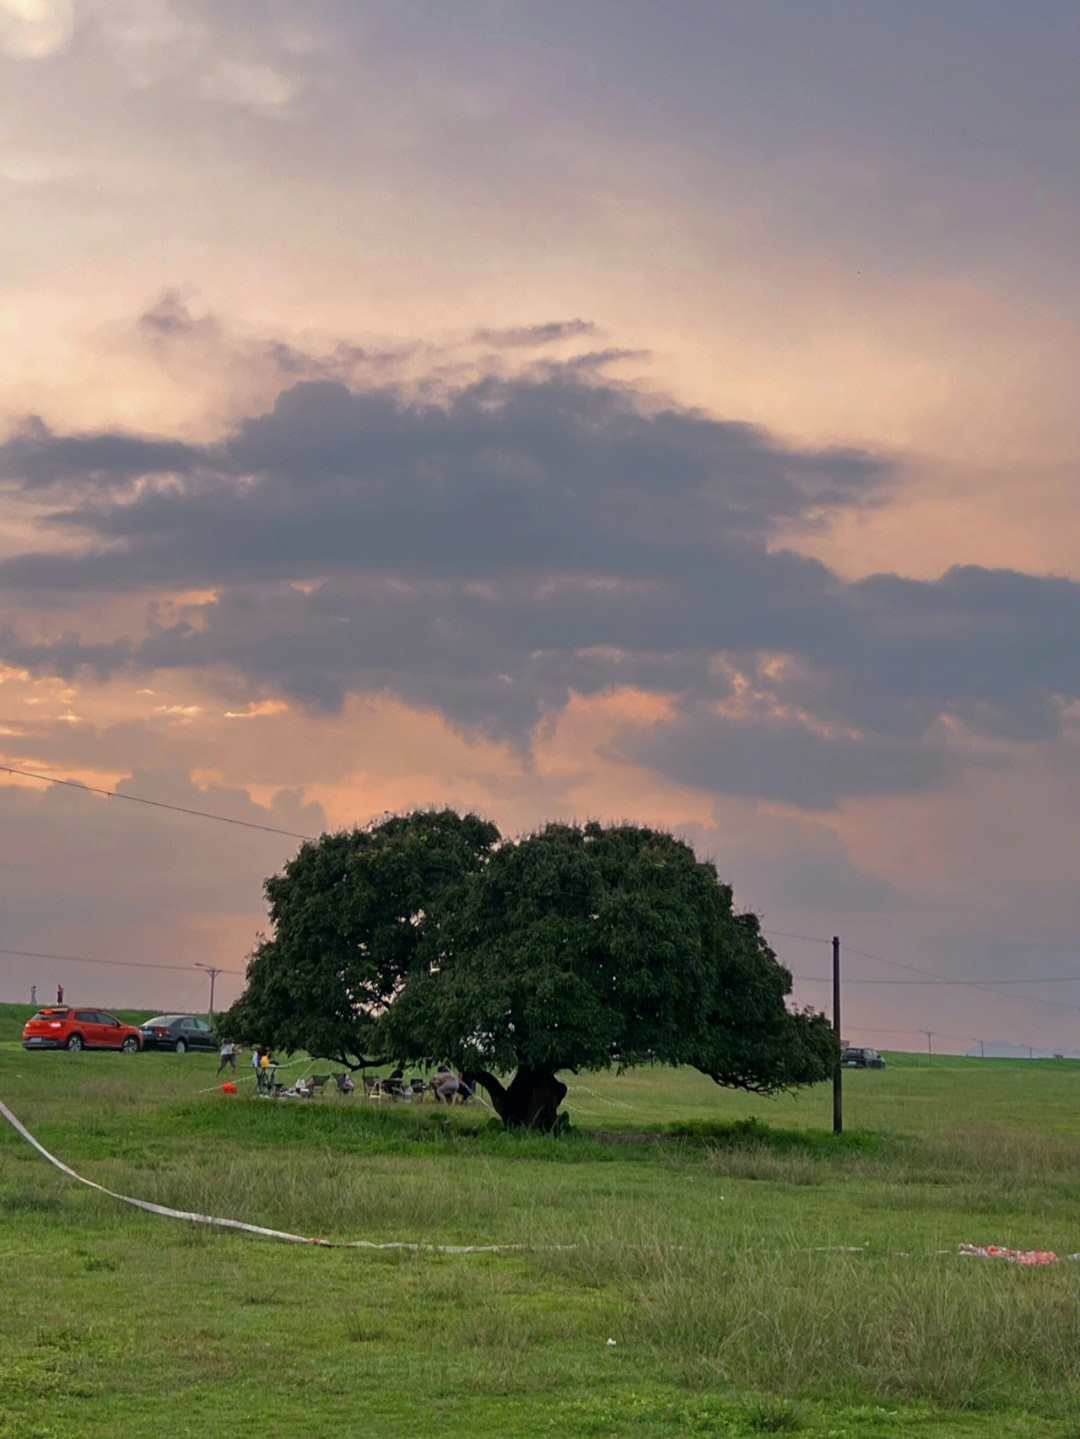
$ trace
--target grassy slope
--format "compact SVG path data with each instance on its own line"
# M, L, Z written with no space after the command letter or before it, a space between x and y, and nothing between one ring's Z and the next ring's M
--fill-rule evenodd
M286 1247L148 1216L67 1180L4 1125L0 1134L0 1240L7 1302L0 1320L0 1435L98 1434L105 1425L215 1437L228 1416L280 1436L328 1436L359 1427L369 1436L758 1434L954 1436L974 1433L1075 1436L1080 1386L1080 1264L1033 1270L955 1256L962 1240L1080 1251L1074 1199L1080 1162L1072 1137L1078 1067L1070 1063L893 1059L885 1072L846 1075L845 1112L851 1133L834 1140L828 1089L770 1102L718 1091L696 1075L674 1070L582 1077L570 1090L578 1132L562 1140L514 1139L488 1129L484 1112L373 1111L350 1097L274 1105L220 1095L213 1056L24 1054L16 1039L27 1010L0 1007L0 1096L67 1164L111 1188L160 1203L336 1239L530 1245L508 1254L443 1255ZM618 1142L618 1131L654 1132L668 1125L685 1132L660 1144Z

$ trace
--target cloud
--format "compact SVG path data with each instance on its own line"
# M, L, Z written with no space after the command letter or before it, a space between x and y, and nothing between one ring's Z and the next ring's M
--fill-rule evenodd
M955 760L954 732L1017 742L1057 732L1062 699L1079 693L1080 586L1068 581L966 567L928 583L884 575L847 583L819 563L771 546L778 529L834 511L878 505L897 479L896 459L851 447L801 448L753 426L660 402L569 363L521 374L411 388L318 377L287 384L275 401L206 445L112 432L61 435L32 420L0 447L0 473L25 500L46 495L56 546L0 561L0 592L15 606L84 605L84 632L29 633L12 620L0 634L0 659L34 672L217 670L242 678L256 707L281 696L332 712L352 693L386 693L439 712L455 724L526 743L538 722L577 695L632 688L670 698L670 717L611 740L622 755L687 785L824 810L843 796L916 791L939 783ZM140 324L169 342L198 326L177 296L165 295ZM94 619L94 599L108 594L145 607L142 621L114 634ZM158 596L197 589L213 593L214 603L157 605Z
M37 421L0 447L0 470L27 491L62 476L73 488L73 502L50 517L58 529L127 544L134 558L152 546L166 583L192 567L249 578L280 574L379 572L401 567L422 575L650 573L740 539L761 539L778 523L829 506L864 502L890 474L887 461L856 451L805 451L783 446L759 428L672 409L645 410L630 392L566 372L542 378L487 379L453 392L444 403L411 400L390 389L351 390L337 381L303 381L284 391L270 411L243 421L222 444L198 449L167 440L105 434L57 436ZM189 477L187 484L139 484L110 508L97 503L102 483L144 482L165 471Z
M481 343L498 347L516 348L542 346L597 333L594 323L578 319L572 321L554 322L522 327L510 327L502 329L478 329L473 338Z
M74 9L72 0L0 0L0 51L16 58L42 59L67 46L72 38L74 27Z
M39 417L30 416L0 448L0 479L14 480L25 493L63 485L70 488L77 502L102 489L126 493L134 481L157 475L190 473L198 461L198 452L177 441L106 432L82 435L56 436Z
M177 289L165 289L153 304L138 318L137 329L152 343L195 337L213 344L219 342L221 333L218 323L209 315L196 320Z
M89 641L69 632L47 640L27 640L19 637L11 626L0 627L0 652L8 661L30 673L43 673L69 680L82 671L89 671L103 679L121 669L129 667L132 659L132 644L129 638L121 637L105 643Z
M767 714L732 719L704 704L677 719L653 726L627 746L625 758L649 767L685 785L730 795L782 801L807 810L831 809L841 797L919 791L937 783L951 766L942 746L862 732L823 733L803 720Z
M295 79L287 75L278 67L268 64L222 59L205 79L201 87L203 95L253 112L258 115L274 116L286 110L298 92L298 85Z

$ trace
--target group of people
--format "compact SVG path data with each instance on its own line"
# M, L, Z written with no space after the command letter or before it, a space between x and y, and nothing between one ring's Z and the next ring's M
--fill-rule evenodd
M427 1087L438 1103L465 1103L473 1097L474 1088L467 1075L457 1073L447 1064L443 1064L429 1081L406 1078L403 1066L399 1063L388 1077L381 1081L381 1092L395 1098L413 1098ZM251 1066L257 1077L261 1072L268 1080L277 1063L271 1051L260 1046L254 1046L251 1055ZM232 1042L225 1042L221 1044L218 1074L227 1068L236 1074L239 1046ZM347 1092L355 1087L350 1077L346 1074L345 1083L338 1087ZM303 1080L297 1082L294 1092L302 1095Z
M464 1103L473 1096L473 1089L464 1075L456 1073L445 1063L429 1081L419 1078L407 1078L402 1065L398 1064L388 1077L380 1082L380 1092L393 1098L405 1099L417 1097L428 1087L437 1102L452 1104L456 1101Z
M397 1098L413 1097L427 1086L437 1102L449 1104L456 1102L464 1103L473 1097L474 1090L466 1075L455 1073L448 1064L443 1064L430 1080L406 1078L403 1066L399 1064L382 1083L383 1092ZM277 1064L270 1050L255 1045L252 1050L251 1065L256 1075L274 1070ZM236 1075L239 1046L229 1040L221 1044L218 1074L227 1068ZM346 1090L354 1089L353 1082L346 1075L346 1083L340 1087ZM63 1003L63 987L57 986L57 1003ZM303 1081L299 1081L295 1091L300 1094ZM33 1002L36 1002L36 986L32 986Z

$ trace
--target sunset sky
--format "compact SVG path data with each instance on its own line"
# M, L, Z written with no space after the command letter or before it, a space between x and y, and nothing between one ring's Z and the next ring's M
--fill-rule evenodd
M997 1041L1049 1051L1080 1051L1080 405L1080 12L1074 2L883 4L593 0L0 0L0 1001L66 997L113 1006L206 1008L211 964L219 1007L234 998L265 911L261 883L309 836L423 805L476 810L513 835L553 820L626 819L671 828L716 864L795 976L794 1001L828 1006L832 935L844 945L844 1037L883 1049L958 1051Z

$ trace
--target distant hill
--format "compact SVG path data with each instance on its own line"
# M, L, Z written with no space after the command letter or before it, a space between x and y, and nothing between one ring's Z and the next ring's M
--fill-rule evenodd
M1080 1059L1080 1050L1054 1051L1000 1041L986 1041L982 1047L974 1046L966 1052L968 1057L1035 1059L1051 1059L1055 1058Z

